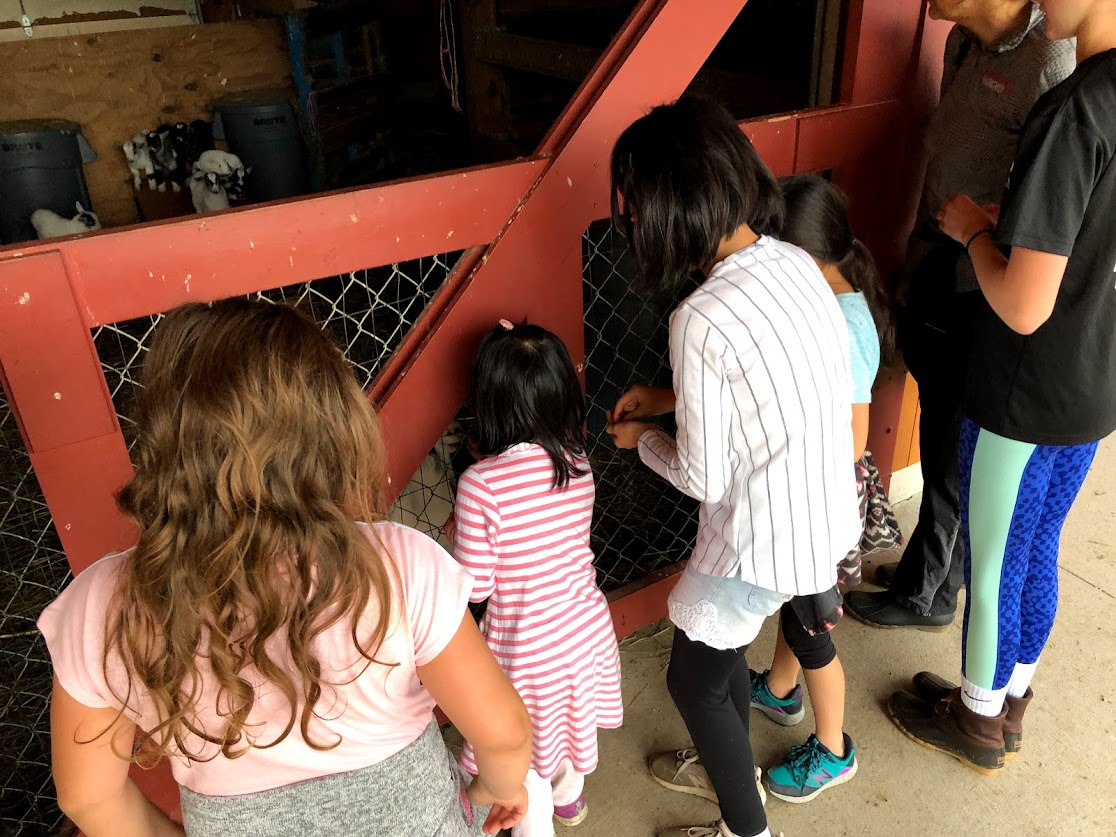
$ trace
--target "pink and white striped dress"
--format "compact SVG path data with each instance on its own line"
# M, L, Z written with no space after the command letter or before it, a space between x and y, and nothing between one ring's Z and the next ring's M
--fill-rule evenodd
M546 452L536 444L519 444L496 456L472 465L460 478L456 501L455 558L475 578L472 601L491 600L480 627L493 653L523 699L533 723L533 770L550 779L566 758L579 774L590 774L598 764L597 728L619 728L623 719L618 647L608 605L596 582L589 540L595 488L586 460L576 462L586 472L562 490L553 489L553 467ZM467 744L461 760L468 771L477 772L472 749Z

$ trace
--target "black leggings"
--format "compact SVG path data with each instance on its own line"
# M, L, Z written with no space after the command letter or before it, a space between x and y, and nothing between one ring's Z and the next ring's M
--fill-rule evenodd
M837 652L829 632L814 635L810 635L803 626L789 601L780 609L780 619L783 637L804 670L815 670L823 668L836 658Z
M721 814L728 828L735 834L745 837L760 834L768 825L755 780L755 766L749 738L749 719L751 690L748 666L744 655L748 646L730 650L718 650L690 639L680 629L676 629L667 676L668 689L683 720L720 801Z

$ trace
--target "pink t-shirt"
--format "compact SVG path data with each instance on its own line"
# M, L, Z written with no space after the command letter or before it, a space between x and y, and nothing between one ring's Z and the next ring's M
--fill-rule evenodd
M389 556L397 569L400 583L393 626L375 659L399 664L393 668L374 664L354 679L364 662L352 645L349 620L342 620L317 637L315 648L325 674L332 670L334 687L325 687L310 734L317 743L341 741L334 749L319 752L305 743L297 725L281 743L268 749L254 748L233 761L220 756L204 762L171 756L173 775L180 784L198 793L219 796L260 792L317 777L367 767L397 753L419 737L431 721L434 701L419 680L415 668L430 662L445 649L463 620L471 591L471 578L435 541L405 526L386 522L363 528L381 543L381 554ZM120 574L131 552L107 556L82 572L44 612L37 623L47 642L56 676L65 690L80 703L91 708L120 708L109 681L120 695L127 694L127 675L114 654L107 665L108 680L103 663L107 611ZM267 745L284 728L289 712L284 699L259 679L258 700L249 718L256 741ZM156 715L145 693L131 697L127 713L142 728L151 728ZM218 729L211 685L204 690L199 719L204 728ZM215 753L217 748L195 739L190 742L190 752ZM375 619L376 606L370 604L368 620Z

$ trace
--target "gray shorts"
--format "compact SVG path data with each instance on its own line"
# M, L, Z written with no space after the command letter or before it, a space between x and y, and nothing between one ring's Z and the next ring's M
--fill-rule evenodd
M259 793L234 796L206 796L181 788L181 804L187 837L229 837L236 834L257 837L333 837L337 835L361 835L365 837L398 837L405 834L420 837L480 837L487 809L470 809L463 795L468 779L448 753L437 724L432 721L424 733L404 750L371 767L323 777Z

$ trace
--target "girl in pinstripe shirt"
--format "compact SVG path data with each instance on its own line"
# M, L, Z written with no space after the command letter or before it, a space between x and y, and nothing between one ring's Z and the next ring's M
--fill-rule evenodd
M670 320L671 390L637 385L623 395L609 417L609 431L619 448L637 448L642 461L679 490L701 501L698 536L692 557L669 601L670 614L677 627L668 676L669 690L693 738L694 748L651 757L651 775L667 787L721 802L722 821L693 830L684 827L662 835L767 837L768 831L747 733L751 685L744 653L765 620L793 596L826 592L835 586L837 564L860 538L858 503L850 464L853 458L849 337L841 310L815 262L804 251L770 237L779 227L784 206L778 185L732 117L724 108L694 98L654 109L624 132L613 150L614 217L626 231L644 292L683 298ZM678 430L673 438L642 419L674 411Z

